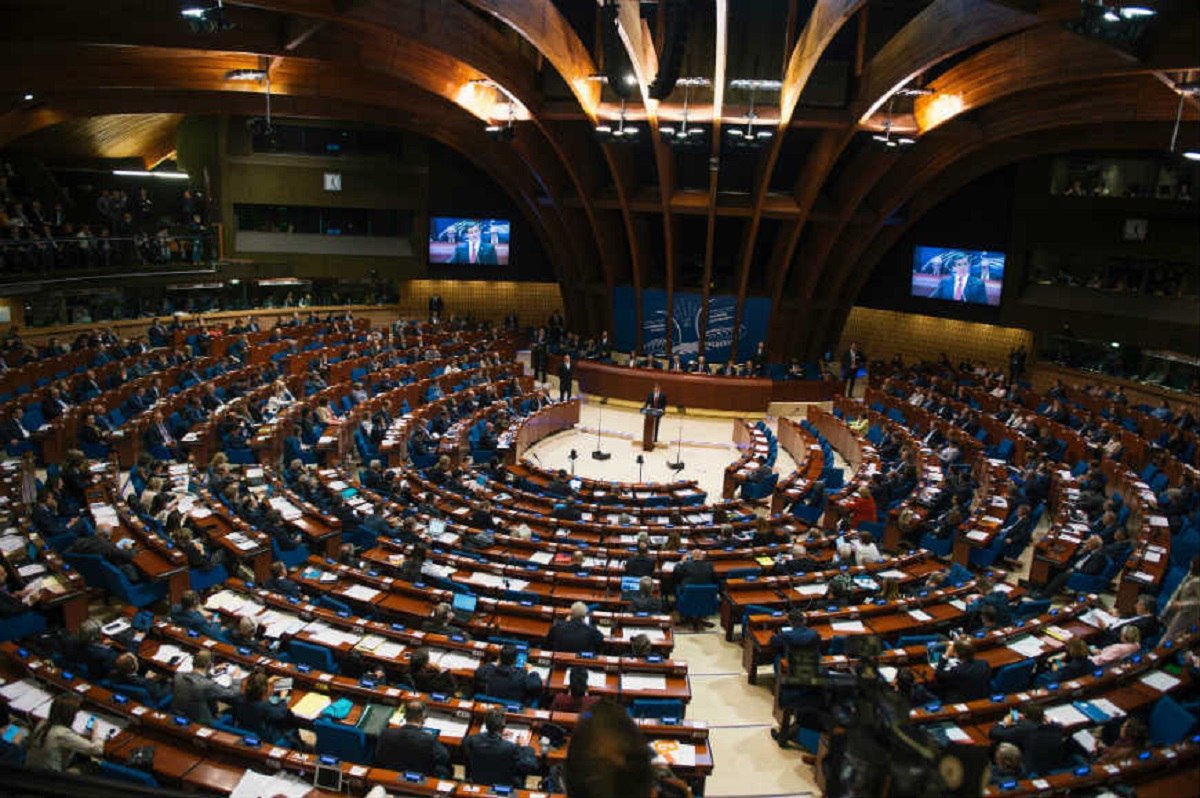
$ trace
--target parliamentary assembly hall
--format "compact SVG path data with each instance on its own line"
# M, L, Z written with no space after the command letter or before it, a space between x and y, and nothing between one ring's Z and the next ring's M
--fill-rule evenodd
M1200 4L1183 0L0 0L0 798L1200 798Z

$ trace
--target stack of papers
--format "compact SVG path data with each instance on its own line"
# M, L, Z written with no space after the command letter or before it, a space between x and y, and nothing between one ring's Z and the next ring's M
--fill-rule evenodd
M1007 647L1027 658L1035 658L1041 654L1044 648L1043 642L1038 638L1031 636L1026 636L1008 643Z
M1180 683L1179 679L1171 675L1161 671L1155 671L1141 677L1140 682L1161 692L1166 692L1170 690Z
M44 718L48 716L49 706L53 696L32 679L26 679L0 686L0 695L8 699L10 709L14 711L32 713L35 717Z
M117 717L96 714L95 719L95 725L99 738L106 739L124 730L128 724L126 720ZM78 710L70 728L78 734L92 740L92 732L87 731L87 723L93 716L92 712L84 710Z
M665 675L656 674L622 673L620 677L620 687L622 691L664 691L667 685ZM591 680L591 676L589 671L589 687ZM603 685L603 678L600 683Z
M865 632L866 628L862 622L857 620L851 621L835 621L831 623L832 630L836 632L852 632L856 633Z
M686 767L694 767L696 762L696 745L684 743L674 740L654 740L650 744L656 755L663 758L669 766Z
M438 729L443 737L462 738L466 736L469 728L469 720L460 719L448 713L440 712L432 712L427 715L424 725L428 727Z
M243 597L229 590L222 590L209 596L205 603L205 608L216 611L234 612L246 602Z
M341 591L341 595L349 598L366 602L372 601L382 592L366 585L355 584L347 587Z
M810 584L799 585L795 587L795 591L799 594L805 596L821 596L826 594L829 586L825 583L812 583Z
M273 796L273 798L304 798L312 789L312 785L289 776L269 775L258 773L252 770L246 770L243 776L231 793L230 798L258 798L262 796Z
M331 702L330 697L325 694L313 692L309 692L291 707L292 713L298 717L310 720L315 719Z
M1064 726L1088 725L1090 722L1086 715L1071 704L1065 704L1058 706L1052 707L1045 710L1045 717Z

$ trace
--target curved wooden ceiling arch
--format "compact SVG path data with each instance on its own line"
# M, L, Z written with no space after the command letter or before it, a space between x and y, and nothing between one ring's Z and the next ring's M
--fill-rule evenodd
M1128 123L1100 126L1083 126L1041 132L1035 135L1018 137L972 153L926 182L906 200L906 215L901 223L883 228L873 237L856 262L842 299L824 308L823 327L827 330L841 329L859 292L869 279L877 263L921 217L968 183L999 168L1034 157L1091 148L1110 150L1145 150L1159 147L1170 131L1170 123ZM825 348L837 342L826 339L819 345Z
M864 67L857 98L851 103L852 117L865 117L886 103L891 96L915 76L942 61L973 46L1003 37L1038 24L1044 20L1035 13L1026 12L985 0L935 0L887 42ZM793 193L800 210L799 216L782 227L767 270L773 307L777 306L782 295L798 244L814 205L832 170L856 134L857 125L825 132L814 147L798 177ZM818 274L815 269L808 269L801 290L801 295L810 301Z
M982 109L971 119L963 118L947 125L959 128L961 133L952 137L930 136L900 156L880 181L867 193L871 222L864 227L847 228L828 252L837 253L820 267L826 279L824 299L809 317L809 334L828 329L831 316L847 308L862 285L854 280L862 271L861 256L884 227L885 221L915 193L954 164L1011 139L1037 133L1049 136L1083 124L1098 126L1134 120L1168 122L1174 119L1178 99L1175 93L1152 78L1129 76L1084 87L1056 86L1012 97L1007 101Z

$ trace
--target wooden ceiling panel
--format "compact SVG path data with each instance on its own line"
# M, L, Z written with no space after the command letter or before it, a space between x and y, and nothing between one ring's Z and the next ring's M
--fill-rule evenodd
M36 154L51 163L64 163L100 159L121 159L140 158L147 167L152 166L173 150L176 131L183 115L174 113L148 113L144 114L116 114L70 119L44 128L21 139L15 148Z

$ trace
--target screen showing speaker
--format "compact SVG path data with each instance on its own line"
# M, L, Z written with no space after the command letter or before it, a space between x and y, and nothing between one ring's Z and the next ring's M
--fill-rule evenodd
M511 226L509 220L435 216L430 219L429 254L429 264L475 265L484 266L493 265L500 266L509 264L511 241Z
M1005 254L1001 252L981 250L928 246L915 246L914 251L911 285L911 296L959 303L998 306L1001 298L1005 266Z

